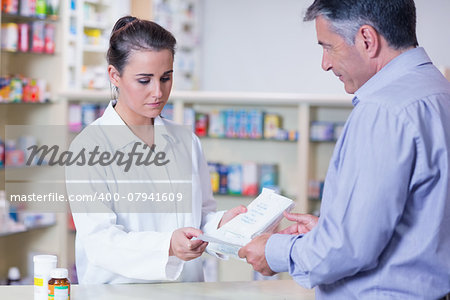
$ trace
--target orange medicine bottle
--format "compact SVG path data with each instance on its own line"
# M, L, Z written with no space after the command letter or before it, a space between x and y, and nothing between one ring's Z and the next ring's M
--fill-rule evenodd
M58 268L51 270L50 275L51 279L48 282L48 300L70 300L70 282L68 278L68 270L64 268Z

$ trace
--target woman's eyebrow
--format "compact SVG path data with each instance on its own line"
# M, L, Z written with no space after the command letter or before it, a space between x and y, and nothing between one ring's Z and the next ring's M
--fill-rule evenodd
M144 76L151 77L155 75L152 73L138 73L140 74L136 74L136 76ZM163 75L167 75L174 72L172 71L174 70L170 70L165 72L164 71Z

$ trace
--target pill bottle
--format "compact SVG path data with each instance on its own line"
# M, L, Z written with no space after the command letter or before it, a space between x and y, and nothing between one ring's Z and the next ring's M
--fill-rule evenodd
M57 257L53 255L37 255L33 257L34 267L34 300L48 300L48 281L50 278L50 271L56 268L57 262Z
M64 268L56 268L51 271L50 274L51 279L48 282L48 300L70 300L70 282L68 278L68 270Z

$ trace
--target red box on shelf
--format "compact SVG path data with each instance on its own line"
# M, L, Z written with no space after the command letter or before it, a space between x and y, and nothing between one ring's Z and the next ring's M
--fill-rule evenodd
M31 23L31 47L30 45L31 52L37 53L41 53L44 51L45 41L45 23L40 21L36 21L36 22Z
M9 151L6 151L5 160L5 166L9 166L7 167L14 166L23 166L25 163L25 156L23 151L19 150L13 150Z

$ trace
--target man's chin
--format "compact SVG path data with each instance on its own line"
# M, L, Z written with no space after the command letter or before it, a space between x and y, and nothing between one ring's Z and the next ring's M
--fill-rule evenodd
M353 87L349 87L351 86L344 85L344 90L345 88L346 93L350 94L354 94L356 91L357 90Z

